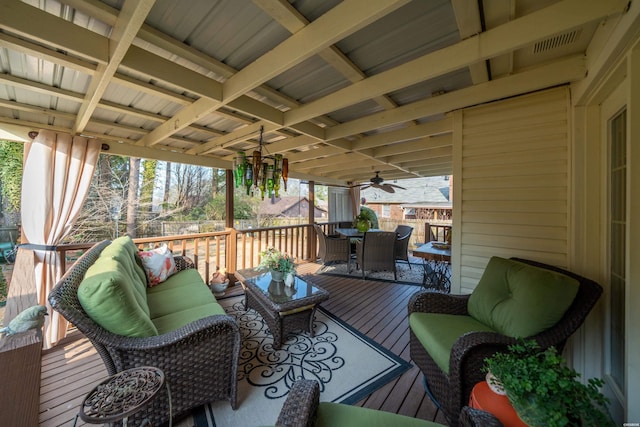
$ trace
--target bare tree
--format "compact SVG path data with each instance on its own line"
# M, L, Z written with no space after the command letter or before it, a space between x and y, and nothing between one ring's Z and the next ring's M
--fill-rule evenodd
M203 206L210 198L210 186L211 179L209 175L209 169L192 165L176 164L172 173L175 186L176 198L176 207L188 210L198 206Z
M127 196L127 206L126 229L127 234L132 238L136 237L136 227L138 208L138 192L139 182L140 162L140 158L129 158L129 182Z
M171 184L171 173L172 163L168 162L166 163L165 178L165 182L163 198L163 203L165 206L165 210L169 199Z

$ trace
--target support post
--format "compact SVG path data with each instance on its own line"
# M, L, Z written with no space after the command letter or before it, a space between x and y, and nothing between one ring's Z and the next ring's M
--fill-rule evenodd
M312 226L315 222L315 181L308 181L309 191L309 200L308 223L310 224L307 228L307 237L308 259L315 261L317 252L317 239Z

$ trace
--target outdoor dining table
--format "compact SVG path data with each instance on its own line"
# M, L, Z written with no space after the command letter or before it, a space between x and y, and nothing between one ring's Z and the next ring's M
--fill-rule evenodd
M423 262L424 273L422 287L435 288L449 293L451 287L449 266L451 261L451 252L450 245L443 242L430 241L413 250L413 256L421 258Z
M338 234L347 238L361 238L363 237L365 232L361 231L356 228L336 228L335 231ZM382 231L384 230L376 229L369 229L368 232L371 232Z

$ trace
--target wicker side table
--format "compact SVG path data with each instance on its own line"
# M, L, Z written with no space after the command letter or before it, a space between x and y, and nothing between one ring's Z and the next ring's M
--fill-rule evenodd
M169 421L171 426L171 399L169 389L163 372L156 367L143 366L122 371L106 379L89 392L83 401L78 416L87 423L94 424L102 424L123 421L123 426L127 425L128 417L144 409L149 405L165 385L169 398ZM148 420L144 420L141 425L151 424Z

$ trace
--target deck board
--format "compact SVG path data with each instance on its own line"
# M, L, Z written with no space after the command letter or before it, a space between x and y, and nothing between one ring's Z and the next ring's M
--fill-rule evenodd
M409 361L409 338L407 314L407 304L411 295L421 288L392 282L375 281L326 275L314 275L314 282L330 292L330 299L323 303L323 307L405 360ZM99 356L87 340L77 332L66 342L42 355L42 379L40 409L40 426L51 426L72 425L82 399L99 381L107 376L106 371ZM423 386L423 378L418 368L414 367L360 401L356 405L388 411L422 419L433 420L445 424L445 419L426 395ZM314 274L320 266L310 263L298 267L298 274ZM240 294L242 290L240 286L231 286L226 294ZM176 425L180 427L190 426L186 420ZM79 420L77 425L85 425Z

